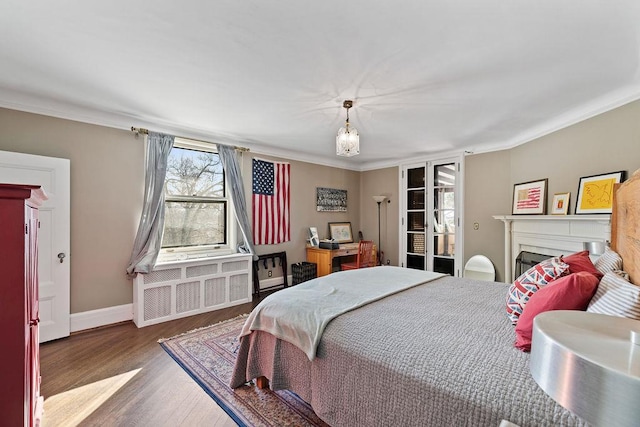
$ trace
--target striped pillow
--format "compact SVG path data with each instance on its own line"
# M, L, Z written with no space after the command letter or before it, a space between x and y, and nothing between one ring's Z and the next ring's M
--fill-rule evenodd
M605 314L619 317L623 317L640 320L640 287L633 284L614 272L608 272L603 277L594 296L591 300L586 312Z
M604 274L617 270L623 270L623 265L622 259L619 254L614 251L607 246L605 246L605 252L598 258L594 264L597 270Z

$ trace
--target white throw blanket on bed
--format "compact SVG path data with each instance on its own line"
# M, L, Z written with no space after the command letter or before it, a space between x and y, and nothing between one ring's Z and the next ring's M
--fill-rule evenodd
M390 295L443 276L444 274L398 267L385 266L339 272L318 278L275 293L267 297L255 307L244 324L240 336L248 335L251 331L258 330L269 333L300 348L312 361L315 357L317 347L326 325L333 319L339 315Z

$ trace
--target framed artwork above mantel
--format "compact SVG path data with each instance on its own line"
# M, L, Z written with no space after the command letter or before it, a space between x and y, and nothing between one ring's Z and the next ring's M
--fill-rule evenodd
M551 215L567 215L568 211L570 196L570 191L565 193L556 193L553 198L551 210Z
M578 214L612 214L614 185L623 182L625 178L625 171L618 171L609 173L584 177L580 177L575 213Z
M546 214L547 195L547 188L548 178L539 180L516 184L514 184L512 214L515 215L542 215Z

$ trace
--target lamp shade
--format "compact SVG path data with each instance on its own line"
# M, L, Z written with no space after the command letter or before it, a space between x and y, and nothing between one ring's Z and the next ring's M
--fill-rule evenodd
M340 128L336 137L336 154L345 157L351 157L359 154L359 135L357 129L350 127L349 118L349 110L353 105L353 100L345 100L342 105L346 110L346 118L345 127Z
M359 136L357 130L347 124L346 126L339 129L336 139L336 154L340 156L349 157L354 156L359 154Z
M379 203L383 202L386 198L386 196L382 195L374 195L373 198L377 203Z
M593 241L589 242L583 242L583 244L584 250L588 250L590 255L594 255L598 256L604 254L605 250L605 242L599 241Z

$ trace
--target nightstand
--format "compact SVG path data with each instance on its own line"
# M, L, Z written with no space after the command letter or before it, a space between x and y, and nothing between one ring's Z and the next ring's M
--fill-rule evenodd
M532 376L541 388L561 405L590 423L603 426L637 426L640 418L640 337L632 343L631 334L640 331L640 321L580 311L566 311L561 310L541 313L534 320L533 337L530 364Z

